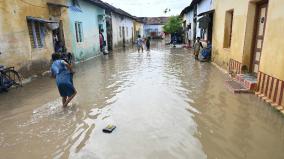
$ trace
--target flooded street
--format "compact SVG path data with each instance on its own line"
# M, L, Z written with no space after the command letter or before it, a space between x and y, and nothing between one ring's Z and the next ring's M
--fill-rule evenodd
M245 94L232 94L224 87L225 75L211 64L196 62L188 50L166 47L163 42L153 44L151 53L140 53L132 49L116 52L108 56L98 57L77 66L74 81L78 94L71 106L65 109L61 108L61 101L54 79L44 78L37 79L20 89L15 89L0 95L0 159L7 159L55 158L85 159L199 159L284 159L284 119L282 115L253 95ZM106 134L101 131L108 124L114 124L118 128L111 134Z

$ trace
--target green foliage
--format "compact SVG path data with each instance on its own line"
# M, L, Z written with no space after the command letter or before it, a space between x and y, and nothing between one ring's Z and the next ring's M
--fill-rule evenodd
M182 25L182 19L178 16L171 16L165 26L163 27L164 31L164 32L169 33L176 33L181 32L183 28Z

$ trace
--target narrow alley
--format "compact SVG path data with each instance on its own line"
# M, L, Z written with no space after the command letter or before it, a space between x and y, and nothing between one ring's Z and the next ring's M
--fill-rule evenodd
M172 48L165 46L164 42L153 42L151 52L138 53L135 49L129 49L93 59L76 66L76 73L74 77L74 84L78 91L78 95L69 108L63 110L55 82L48 77L37 79L19 89L13 89L6 93L0 94L0 159L20 158L22 159L39 158L105 159L171 159L175 158L182 159L250 159L254 158L261 159L284 159L284 123L283 116L256 96L247 94L233 94L225 88L224 82L228 77L210 63L201 63L195 60L187 49ZM106 134L101 131L109 123L117 125L117 129L111 134Z

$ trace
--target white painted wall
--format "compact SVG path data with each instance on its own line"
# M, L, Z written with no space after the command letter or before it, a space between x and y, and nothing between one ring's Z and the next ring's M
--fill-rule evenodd
M201 13L206 12L213 9L213 0L203 0L199 3L198 4L197 11L197 15Z
M157 36L162 36L163 34L163 26L165 25L149 25L145 24L144 27L144 36L150 36L149 29L151 33L152 32L157 32Z
M189 31L189 35L191 36L189 36L192 41L193 37L193 17L194 15L193 10L189 12L185 14L184 13L183 20L184 21L186 21L186 25L192 24L191 25L191 30Z
M120 26L121 28L124 27L125 29L125 39L127 44L132 43L132 38L134 39L133 35L132 30L134 30L134 21L131 19L130 18L121 16L114 13L112 13L112 18L113 36L113 43L114 47L117 47L122 46L123 40L123 35L122 30L120 34Z
M213 0L202 0L199 4L198 2L197 9L197 15L200 15L198 14L203 13L209 11L213 9ZM201 29L199 28L199 24L197 21L197 26L196 30L197 28L196 32L197 30L196 35L197 37L201 37L201 32L200 34ZM198 17L199 20L201 17Z
M215 0L202 0L201 2L197 4L197 15L201 13L209 11L213 9L213 1ZM192 10L184 14L183 19L184 22L186 19L186 25L189 25L191 23L190 39L193 40L193 21L194 15L194 11L192 8ZM197 21L196 32L196 37L201 37L201 29L199 28L199 24ZM202 17L198 17L198 19L200 18Z
M145 37L144 30L144 24L141 24L140 33L141 37Z

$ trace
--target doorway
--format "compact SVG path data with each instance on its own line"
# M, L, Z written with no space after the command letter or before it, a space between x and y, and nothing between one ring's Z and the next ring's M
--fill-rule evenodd
M62 21L59 22L59 27L56 29L52 31L53 43L55 53L56 52L65 52L67 51L65 45L65 40L64 36L63 25Z
M106 19L106 25L107 41L108 51L112 51L113 49L113 36L112 31L113 33L112 20L111 13L107 11L106 12L106 16L107 14Z
M214 13L210 13L209 16L210 20L208 26L208 27L207 41L210 41L211 45L212 44L213 30L213 23Z
M264 42L266 24L267 18L268 2L263 2L265 3L261 3L257 4L256 14L255 27L255 31L253 45L253 54L251 64L251 71L253 74L253 75L257 76L259 69L260 62L263 45L263 40Z
M123 47L127 46L126 45L125 42L126 44L125 37L125 27L122 27L123 41Z
M112 27L111 20L107 20L106 22L107 36L108 50L109 51L113 50L112 49Z

